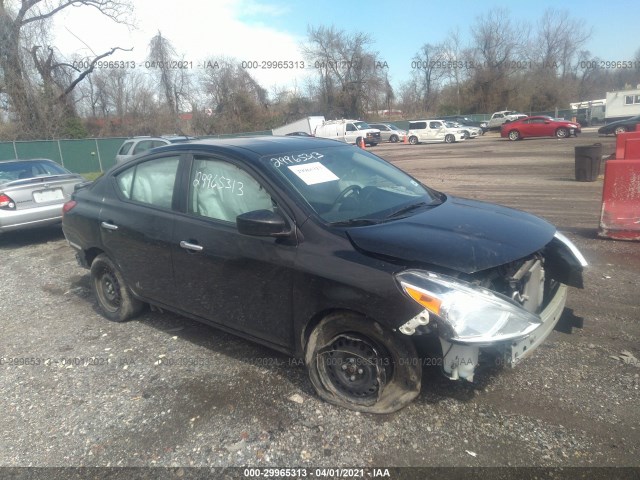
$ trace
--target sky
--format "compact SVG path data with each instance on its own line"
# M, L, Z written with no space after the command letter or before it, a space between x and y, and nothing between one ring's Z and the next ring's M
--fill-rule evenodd
M313 74L313 70L300 52L299 46L306 41L308 26L334 26L349 33L360 32L369 34L373 41L370 49L377 52L381 62L387 62L389 78L395 89L410 78L412 58L423 44L443 41L452 30L459 30L464 47L469 43L469 30L479 16L486 14L492 7L508 8L513 21L535 23L547 8L567 9L573 17L594 30L592 36L585 46L595 56L607 61L630 60L640 47L638 20L640 13L640 1L620 0L611 3L603 0L558 1L542 0L523 2L494 0L443 2L403 0L399 1L293 0L132 0L133 10L127 17L134 27L114 23L90 7L68 8L56 15L53 30L56 45L66 55L77 54L82 56L107 51L112 47L133 48L133 52L119 52L110 59L135 62L137 68L144 68L150 39L160 31L192 69L201 69L208 58L219 56L230 57L259 66L249 70L256 80L271 93L275 88L302 89L305 77ZM263 61L289 61L294 69L264 68Z

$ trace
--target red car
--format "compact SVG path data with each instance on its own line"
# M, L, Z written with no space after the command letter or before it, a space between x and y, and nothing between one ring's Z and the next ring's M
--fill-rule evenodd
M547 116L530 116L511 122L503 124L501 128L501 137L508 138L513 141L528 137L537 137L554 136L560 138L565 138L571 135L576 135L581 132L581 127L579 123L562 120L556 120Z

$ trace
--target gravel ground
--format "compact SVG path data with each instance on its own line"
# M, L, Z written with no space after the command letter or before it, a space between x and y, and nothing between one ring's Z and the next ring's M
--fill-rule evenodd
M380 416L355 413L324 403L315 396L303 366L288 357L171 313L148 312L138 319L124 324L109 323L98 314L89 287L88 272L79 267L58 228L8 234L0 238L2 288L1 292L0 383L4 411L0 418L0 466L152 466L179 467L276 466L280 467L527 466L551 467L640 466L640 368L639 327L640 243L597 239L602 182L575 182L573 146L601 141L607 154L613 150L613 140L587 132L577 139L534 139L511 143L491 134L456 145L381 145L372 150L439 190L520 208L551 220L579 246L591 264L586 273L585 290L570 289L567 307L584 320L584 327L569 334L554 332L533 356L513 370L488 365L481 369L474 384L450 382L435 368L425 368L422 393L412 405L395 414Z

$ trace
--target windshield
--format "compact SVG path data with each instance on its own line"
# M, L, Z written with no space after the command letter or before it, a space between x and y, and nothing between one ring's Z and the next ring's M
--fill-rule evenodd
M433 205L441 203L441 194L425 187L402 171L376 156L365 151L348 146L321 148L285 154L265 156L261 159L271 171L277 172L285 181L318 216L328 223L339 223L359 220L364 223L374 223L392 218L393 214L412 206Z
M363 130L372 128L366 123L364 122L354 122L355 127L359 130Z

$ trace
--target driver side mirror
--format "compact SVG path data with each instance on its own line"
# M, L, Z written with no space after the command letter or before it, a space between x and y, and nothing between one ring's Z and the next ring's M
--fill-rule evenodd
M243 235L258 236L285 237L291 235L292 231L282 216L270 210L255 210L237 216L236 219L238 231Z

